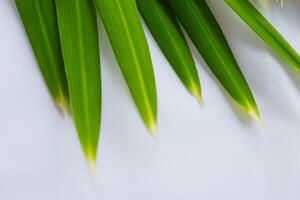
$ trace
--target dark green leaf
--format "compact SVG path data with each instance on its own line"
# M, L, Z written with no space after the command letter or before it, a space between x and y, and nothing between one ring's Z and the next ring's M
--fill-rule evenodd
M65 114L67 113L69 103L68 94L68 89L66 77L63 62L61 51L57 21L55 5L53 0L16 0L16 4L27 34L41 71L49 89L55 101Z
M194 61L192 55L182 32L176 18L168 4L166 2L159 0L137 0L138 9L143 17L146 24L160 47L167 58L180 79L192 95L200 102L202 102L200 82Z
M176 14L178 18L209 67L216 77L227 91L233 98L237 102L252 116L255 118L259 118L259 113L254 98L250 89L233 55L225 37L218 23L205 0L168 0Z

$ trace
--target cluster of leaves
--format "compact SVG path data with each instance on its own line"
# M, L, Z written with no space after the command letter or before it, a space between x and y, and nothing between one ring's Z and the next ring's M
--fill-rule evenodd
M192 54L182 31L186 32L217 79L228 93L248 114L256 119L259 119L259 111L250 88L213 13L205 0L64 0L15 0L19 12L32 47L43 75L51 93L58 106L66 113L70 105L82 147L89 163L94 169L96 162L101 114L101 81L99 43L96 11L98 11L107 33L117 60L138 110L147 127L155 135L157 124L157 99L155 77L149 50L144 31L141 22L139 12L159 46L181 81L187 89L198 101L202 102L200 81ZM240 1L234 0L224 0L227 5L275 52L298 70L300 69L300 58L298 54L257 9L247 0Z

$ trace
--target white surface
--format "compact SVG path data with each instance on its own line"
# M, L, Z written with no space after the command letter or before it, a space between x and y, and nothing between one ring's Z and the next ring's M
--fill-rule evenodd
M213 7L256 98L262 114L264 126L262 127L238 115L224 95L221 89L202 62L198 53L194 52L201 78L204 98L206 105L204 109L187 93L151 38L149 37L157 81L159 102L159 127L160 141L156 143L150 137L137 113L114 58L102 27L101 36L103 87L103 115L98 164L98 175L95 182L93 182L81 151L74 126L71 119L64 119L57 111L49 95L34 59L14 7L11 0L0 0L0 162L0 200L7 200L91 200L101 199L106 200L122 199L127 200L164 200L168 199L179 200L217 200L222 199L229 200L298 200L300 196L300 92L300 82L297 77L290 78L288 67L271 54L255 35L219 0L211 0ZM300 28L299 15L300 0L288 0L283 9L274 6L267 16L300 53Z

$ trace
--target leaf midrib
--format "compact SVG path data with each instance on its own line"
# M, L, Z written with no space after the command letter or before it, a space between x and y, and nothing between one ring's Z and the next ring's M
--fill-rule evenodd
M299 64L297 60L298 59L295 59L293 54L289 51L286 51L286 45L289 49L292 48L288 42L279 34L279 36L277 30L275 30L277 37L276 37L271 30L270 32L269 29L265 27L265 23L273 29L274 29L273 25L272 25L267 21L262 21L261 16L257 16L257 15L252 13L251 7L249 8L247 4L248 2L243 2L241 6L245 8L242 10L250 10L250 12L247 12L250 16L254 18L254 19L274 41L277 41L277 43L281 48L294 62L298 64L297 66L294 66L299 70ZM245 20L246 23L249 24L248 21L249 20ZM253 29L252 26L248 25ZM281 37L278 39L276 38L279 37ZM256 31L254 30L254 32L258 32ZM241 18L244 19L244 17ZM259 32L258 34L260 34ZM284 42L285 44L283 44ZM283 56L282 54L281 56Z
M87 83L85 77L86 77L85 66L85 58L83 50L84 49L82 29L81 22L82 24L80 13L81 15L81 10L80 8L79 1L75 0L74 3L76 15L75 19L78 25L78 38L79 50L80 54L79 54L81 77L81 81L83 88L83 95L84 115L84 119L83 119L85 123L84 125L84 130L87 131L87 133L83 133L81 134L86 134L87 144L87 149L91 150L88 152L91 153L93 152L93 148L91 145L92 143L90 134L90 127L88 122L90 121L88 112L89 108L89 107L87 104L88 100L87 99ZM86 130L85 129L86 127L88 129Z
M49 44L50 39L47 33L47 25L44 23L43 16L40 10L40 5L39 1L34 1L34 5L36 10L38 22L40 24L42 35L40 35L44 38L47 54L48 52L49 58L52 62L53 63L55 63L55 57L52 50L50 43ZM50 74L54 75L53 77L54 81L59 83L59 76L56 70L50 70L53 72ZM59 96L57 97L54 98L63 98L63 90L61 85L59 84L57 84L59 88L58 94L55 94ZM45 66L48 69L53 69L53 68Z
M121 16L121 21L124 25L125 30L128 40L129 44L130 42L129 48L130 48L133 55L132 57L136 65L134 65L135 68L137 72L138 78L141 84L140 85L144 101L146 105L147 113L151 116L149 119L149 120L153 120L154 118L152 115L151 107L149 102L148 99L149 99L147 93L145 92L146 90L146 86L144 85L145 81L141 72L141 71L140 67L138 67L140 64L137 54L136 55L137 50L135 47L134 43L131 36L130 29L129 31L127 20L124 19L126 19L126 15L125 15L120 2L118 0L113 2L116 2L116 5Z
M185 60L181 53L181 52L176 42L174 37L172 37L173 35L171 31L170 33L170 29L167 28L166 29L164 25L162 28L164 28L167 35L170 40L170 41L173 45L174 49L173 49L176 53L178 55L179 59L183 61L183 63L185 63L184 60ZM193 78L192 74L189 69L189 66L185 66L185 67L180 68L184 70L187 76L188 77L189 77L187 81L189 81L191 85L188 87L196 87L193 85L197 84L196 85L198 84L194 83L194 76ZM156 8L156 13L161 16L158 17L161 19L163 19L162 15L159 11L159 9L155 6L152 7L155 8ZM163 21L165 20L160 20Z
M239 85L235 79L231 74L229 70L228 70L226 66L227 64L224 60L223 62L222 56L218 51L213 44L214 44L212 36L211 36L207 30L210 30L207 27L206 23L202 23L200 18L196 17L194 19L198 21L204 28L202 29L204 32L210 45L214 51L216 56L217 56L219 61L221 62L224 67L221 68L225 71L226 71L226 73L229 77L232 82L235 86L235 88L238 92L243 98L245 101L246 99L245 103L248 103L247 98L245 98L245 97L239 86ZM193 12L197 12L197 8L188 3L188 7L190 7L192 13ZM200 10L199 12L201 12Z

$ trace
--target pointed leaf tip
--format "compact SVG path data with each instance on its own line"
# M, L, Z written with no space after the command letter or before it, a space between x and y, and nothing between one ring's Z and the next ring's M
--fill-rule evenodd
M158 138L157 129L158 127L156 121L155 122L154 120L150 122L147 126L147 127L151 134L154 138L156 141Z
M96 177L96 170L97 172L96 168L97 164L96 166L96 158L94 156L86 155L86 157L87 161L92 173L93 177Z
M258 110L256 107L254 109L252 106L247 109L247 113L256 121L260 123L262 122L259 111Z
M68 116L69 108L69 102L67 97L66 97L62 94L61 93L60 97L58 97L55 101L64 117L67 117Z
M195 86L193 86L191 90L190 88L190 91L191 95L195 98L202 107L206 106L205 105L201 92L201 89L200 89Z
M155 142L158 142L159 140L159 134L156 132L151 132L151 134Z

